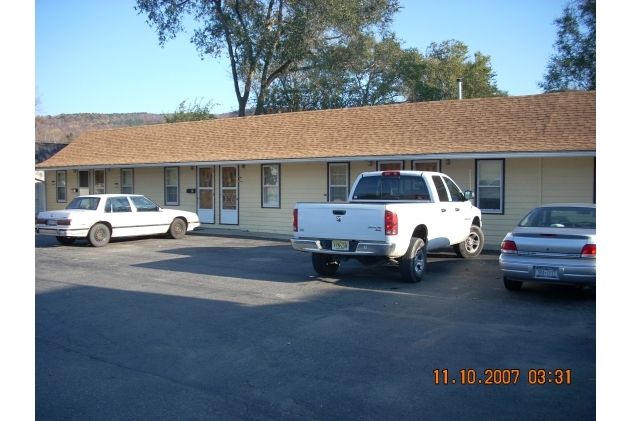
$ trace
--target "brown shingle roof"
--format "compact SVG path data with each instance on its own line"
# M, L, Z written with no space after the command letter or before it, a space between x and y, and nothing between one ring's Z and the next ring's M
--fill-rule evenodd
M538 95L397 104L378 106L266 115L104 130L87 132L37 168L84 166L104 166L176 163L301 159L336 157L352 157L441 154L596 151L596 91L571 91Z

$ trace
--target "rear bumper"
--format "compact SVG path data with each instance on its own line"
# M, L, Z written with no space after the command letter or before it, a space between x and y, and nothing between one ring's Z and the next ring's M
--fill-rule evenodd
M596 285L596 259L583 258L565 259L550 259L529 257L501 254L499 260L500 267L504 276L513 280L563 284L583 284ZM535 267L556 268L558 277L552 278L536 277L535 272Z
M305 239L291 239L292 247L298 251L309 252L314 252L326 254L344 255L351 256L392 256L396 248L396 244L390 243L358 242L354 251L344 251L334 250L324 247L321 240Z
M36 233L46 235L50 235L68 237L85 238L87 235L89 230L88 228L82 229L75 229L48 227L36 227L35 229Z

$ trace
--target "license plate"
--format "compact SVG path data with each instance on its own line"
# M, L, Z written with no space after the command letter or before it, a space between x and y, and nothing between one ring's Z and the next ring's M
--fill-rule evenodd
M535 270L535 277L538 278L548 278L557 279L558 277L558 272L557 268L545 267L536 267Z
M50 219L52 220L47 220L47 225L51 226L55 226L57 225L56 220Z
M349 243L350 242L346 241L333 240L332 243L332 250L344 251L348 251L349 249Z

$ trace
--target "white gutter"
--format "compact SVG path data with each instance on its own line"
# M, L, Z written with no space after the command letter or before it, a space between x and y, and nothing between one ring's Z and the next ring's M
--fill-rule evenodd
M80 170L93 169L124 168L143 168L154 167L187 166L230 165L252 164L285 163L328 162L373 161L414 160L463 159L524 158L578 157L596 157L596 151L565 151L561 152L535 152L481 153L441 154L405 155L363 156L304 158L291 159L291 158L250 160L216 161L172 162L139 164L71 166L43 168L36 168L36 170L45 171L72 169Z

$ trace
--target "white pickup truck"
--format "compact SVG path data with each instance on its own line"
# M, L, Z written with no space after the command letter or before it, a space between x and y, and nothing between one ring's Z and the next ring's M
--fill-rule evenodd
M424 274L427 261L427 251L452 246L458 256L468 258L477 256L483 248L484 240L480 210L469 202L474 196L472 191L463 192L447 175L437 172L405 171L379 171L362 173L354 183L348 202L332 203L297 203L293 211L293 237L291 241L294 249L311 253L313 266L318 275L329 276L336 272L341 262L354 258L367 265L381 261L398 263L403 280L410 282L420 282Z

